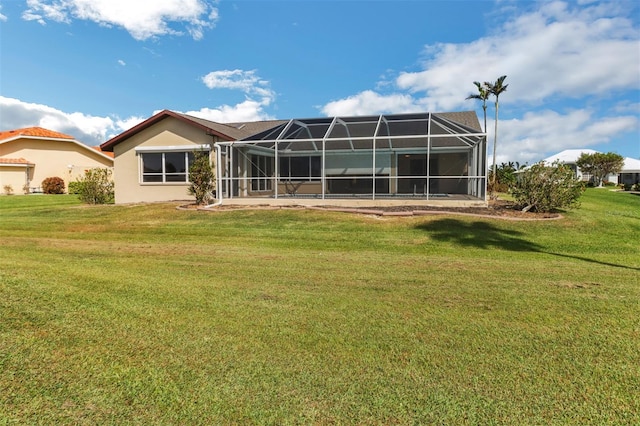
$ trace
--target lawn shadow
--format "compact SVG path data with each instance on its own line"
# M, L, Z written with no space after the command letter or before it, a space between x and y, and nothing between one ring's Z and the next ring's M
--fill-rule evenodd
M469 222L451 218L446 218L419 224L416 228L427 232L435 241L448 242L464 247L470 247L480 249L499 249L520 252L530 252L541 253L614 267L635 270L640 270L640 268L600 261L584 257L560 253L556 253L546 250L544 246L527 240L524 233L519 231L502 229L489 222L481 221Z
M538 244L529 241L524 238L524 233L519 231L505 230L498 227L489 222L481 221L469 222L451 218L445 218L424 223L417 226L417 228L428 232L434 240L442 242L450 242L461 246L470 247L481 249L490 249L495 248L514 251L542 252L543 247Z

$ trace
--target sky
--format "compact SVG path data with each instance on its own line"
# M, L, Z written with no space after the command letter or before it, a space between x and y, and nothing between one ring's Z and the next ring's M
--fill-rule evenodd
M88 145L97 146L165 108L218 122L424 112L475 110L483 123L482 101L465 98L478 92L473 82L492 82L506 74L507 90L499 96L497 162L533 163L565 149L588 148L640 159L640 6L633 0L598 1L428 0L323 0L0 0L0 130L39 126L65 133ZM490 154L494 138L495 98L490 99L486 110Z

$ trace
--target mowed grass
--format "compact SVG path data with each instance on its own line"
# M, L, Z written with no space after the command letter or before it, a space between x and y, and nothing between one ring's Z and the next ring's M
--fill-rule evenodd
M581 209L567 212L561 221L515 222L464 216L385 218L305 210L197 212L176 210L173 204L92 207L80 205L72 196L2 196L0 204L0 424L608 424L640 424L640 196L592 188L583 195Z

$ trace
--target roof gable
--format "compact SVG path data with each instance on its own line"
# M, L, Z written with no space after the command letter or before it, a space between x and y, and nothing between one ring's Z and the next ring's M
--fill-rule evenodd
M219 123L181 113L168 110L164 110L104 143L99 147L104 151L113 151L113 147L142 131L167 118L172 117L204 131L213 136L216 136L226 141L230 141L242 139L260 131L276 126L287 121L272 120L274 121L262 121L242 123L233 123L227 124Z

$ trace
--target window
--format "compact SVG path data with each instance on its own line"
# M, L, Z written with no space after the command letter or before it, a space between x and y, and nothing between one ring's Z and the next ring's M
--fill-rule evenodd
M193 162L194 156L193 152L189 151L172 151L170 152L159 152L141 153L142 169L142 181L146 183L188 183L188 172L190 164Z
M272 182L271 178L273 174L273 159L269 157L257 155L251 155L250 159L251 163L251 187L252 191L268 191L272 189Z
M280 180L307 181L320 180L321 176L321 156L297 156L295 157L281 157L279 162L280 168Z

